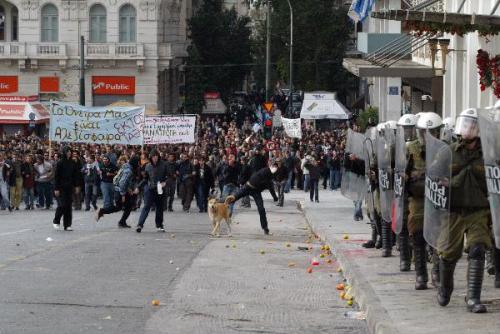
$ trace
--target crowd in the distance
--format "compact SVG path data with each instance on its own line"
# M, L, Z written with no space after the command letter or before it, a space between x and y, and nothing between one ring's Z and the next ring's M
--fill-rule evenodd
M253 122L248 117L239 125L229 117L214 116L199 119L196 144L158 145L141 147L120 145L76 144L71 145L73 160L77 163L79 172L77 186L73 196L74 210L98 210L97 198L103 198L102 208L112 207L117 189L116 176L122 167L134 157L137 164L135 173L138 185L144 186L141 180L152 151L158 152L160 159L170 162L164 209L170 211L175 194L182 199L183 211L190 211L194 199L199 212L207 211L207 202L210 192L217 189L220 194L228 195L247 182L251 175L272 161L279 165L278 174L275 178L278 195L274 196L279 205L283 205L283 194L294 188L310 191L311 200L319 201L317 189L321 186L335 190L340 187L345 129L321 132L304 128L302 140L287 137L281 129L276 129L266 139L261 129L256 133ZM54 205L54 191L56 187L55 165L61 158L62 145L49 142L38 137L16 135L11 137L5 137L0 143L0 209L5 210L18 210L51 209ZM134 201L134 207L141 206L141 192ZM249 201L243 201L243 205L249 205Z

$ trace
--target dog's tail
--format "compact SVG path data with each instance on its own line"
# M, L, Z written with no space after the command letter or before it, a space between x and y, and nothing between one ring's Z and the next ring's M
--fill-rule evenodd
M228 205L233 203L237 200L236 199L234 195L230 195L228 196L227 196L224 202L224 204Z

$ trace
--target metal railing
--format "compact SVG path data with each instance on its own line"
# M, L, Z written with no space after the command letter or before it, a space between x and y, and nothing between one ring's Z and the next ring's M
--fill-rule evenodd
M144 48L143 44L139 43L89 43L85 45L86 55L90 57L107 57L125 58L144 57Z

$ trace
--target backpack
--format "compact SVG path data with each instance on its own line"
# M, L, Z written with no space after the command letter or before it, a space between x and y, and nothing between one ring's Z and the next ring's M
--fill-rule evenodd
M113 180L113 184L115 187L119 187L121 181L122 175L123 177L124 168L122 167L114 177Z

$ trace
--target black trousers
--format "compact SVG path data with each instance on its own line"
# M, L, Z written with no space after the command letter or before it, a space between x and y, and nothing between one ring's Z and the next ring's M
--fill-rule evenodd
M166 209L168 208L172 208L175 197L176 183L175 179L168 179L166 183L166 187L164 188L165 196L165 204L164 208Z
M72 186L68 188L64 188L60 190L60 194L56 199L58 204L53 222L55 224L59 225L62 217L63 219L63 224L64 228L70 227L72 224L72 208L73 194L74 190Z
M251 196L254 200L257 207L260 218L260 223L263 230L266 231L268 230L268 223L265 209L262 196L261 191L254 189L247 185L245 185L237 191L235 195L236 201L246 196Z
M136 195L132 195L128 193L125 196L125 202L122 202L122 197L118 191L116 191L114 196L115 204L112 206L101 209L102 215L114 213L123 210L122 216L117 225L125 225L128 218L131 212L134 208L137 200Z

